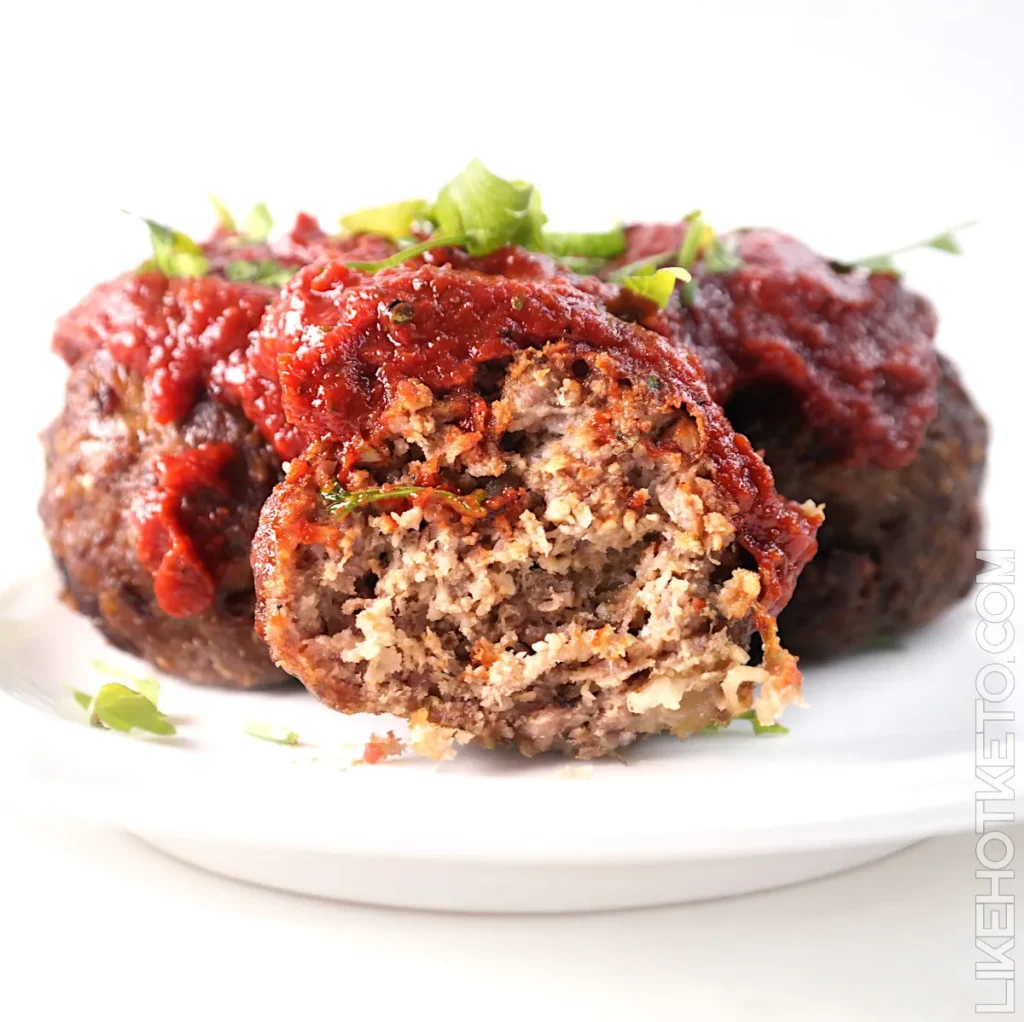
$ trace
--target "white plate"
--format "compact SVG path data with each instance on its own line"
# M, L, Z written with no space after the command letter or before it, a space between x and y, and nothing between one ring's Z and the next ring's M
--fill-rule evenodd
M305 893L402 906L489 911L547 911L653 904L738 893L821 875L877 857L926 836L973 825L975 672L984 660L973 640L974 608L964 604L896 649L864 653L806 673L807 710L788 711L789 735L754 737L745 725L688 740L652 739L627 750L626 762L603 761L582 767L548 755L528 762L512 752L461 749L454 760L437 764L414 756L374 766L351 765L371 732L401 727L389 719L339 716L316 703L298 686L265 694L206 690L165 678L160 707L179 725L176 739L151 740L88 728L66 686L94 689L100 682L88 669L95 658L144 673L145 666L109 648L87 623L59 604L54 570L42 566L0 594L0 683L3 742L21 748L26 771L15 787L28 805L120 825L173 854L227 875ZM241 732L250 719L298 730L303 743L295 748L258 741Z

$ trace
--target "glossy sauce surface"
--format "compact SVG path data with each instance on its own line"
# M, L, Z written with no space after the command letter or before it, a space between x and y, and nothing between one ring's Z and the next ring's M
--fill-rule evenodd
M232 512L229 503L229 487L221 474L237 453L231 443L204 443L181 454L158 457L153 465L156 477L154 485L139 492L131 504L130 517L136 531L136 550L140 563L152 573L154 594L162 610L174 617L187 617L204 612L212 603L216 592L224 548L223 525Z
M717 485L735 507L733 516L741 541L761 567L765 604L771 611L785 604L801 567L814 553L817 518L776 494L770 472L745 439L733 432L721 409L711 399L697 359L651 331L611 315L599 300L565 280L500 276L445 266L399 267L361 278L339 262L306 268L297 275L264 321L263 340L276 365L284 413L302 438L330 440L356 449L377 442L381 417L403 380L418 379L437 394L465 395L471 408L477 371L483 363L559 340L610 356L619 372L633 384L657 394L657 403L686 407L698 422L703 448Z
M680 288L653 327L694 352L703 364L714 398L724 405L739 391L752 384L780 383L794 393L804 414L840 458L850 464L871 463L894 469L909 464L937 408L938 365L933 345L937 322L931 303L907 289L890 273L844 272L795 239L775 231L758 229L732 234L742 266L725 274L709 274L700 262L692 269L698 284L692 304L684 305ZM627 261L647 258L679 246L683 236L682 225L637 225L627 229Z
M204 392L243 409L282 459L295 458L312 439L372 437L375 420L403 378L417 378L439 391L469 391L479 363L564 337L614 352L630 376L656 377L701 420L717 476L746 518L745 543L757 557L776 601L784 598L814 543L802 514L776 496L769 474L717 408L746 386L764 382L784 383L843 460L897 467L908 463L935 410L937 369L932 343L936 320L930 305L887 274L843 273L794 239L770 230L743 231L733 236L744 265L726 274L709 274L697 263L695 298L686 305L678 288L665 311L606 279L576 276L549 257L510 246L476 259L457 249L440 249L374 275L348 268L342 261L382 260L394 251L391 241L371 235L332 239L309 216L301 215L290 233L272 243L253 246L221 230L202 246L211 270L202 278L169 279L155 271L130 273L98 287L58 323L53 348L70 362L100 345L144 380L149 413L157 424L179 421ZM210 455L163 470L141 521L139 558L161 577L157 598L170 614L198 607L214 573L195 543L185 544L178 507L189 486L209 485ZM613 266L677 249L684 232L678 223L628 226L626 252ZM299 271L284 291L224 279L228 261L275 261Z

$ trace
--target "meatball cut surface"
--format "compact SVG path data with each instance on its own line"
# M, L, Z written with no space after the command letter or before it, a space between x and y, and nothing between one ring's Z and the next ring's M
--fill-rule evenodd
M780 623L789 646L800 655L823 658L927 623L970 590L976 575L982 520L979 496L985 465L987 427L948 360L939 355L938 409L909 466L898 469L842 464L825 437L808 423L789 394L776 388L759 387L742 394L727 408L734 426L765 452L780 488L788 494L825 503L827 519L820 532L820 551L804 572Z
M80 358L69 377L64 410L43 436L47 471L40 511L56 562L64 577L68 602L91 619L114 644L144 657L162 670L199 682L244 688L281 682L285 676L272 662L253 628L254 602L249 552L260 508L280 474L280 465L257 431L238 411L202 395L179 422L161 423L153 419L141 376L118 364L103 347Z
M469 402L465 393L437 393L417 378L398 381L377 422L374 441L352 466L351 445L318 440L296 461L265 507L254 546L258 625L277 662L329 705L344 712L389 712L451 729L458 740L480 744L513 743L527 756L552 748L583 758L602 757L644 735L666 731L684 737L754 706L766 721L801 694L796 662L779 645L755 563L746 564L737 538L737 500L716 480L703 423L651 376L638 376L620 355L566 339L480 363ZM765 635L765 660L753 666L747 648L755 626ZM805 535L810 543L817 512L807 508Z

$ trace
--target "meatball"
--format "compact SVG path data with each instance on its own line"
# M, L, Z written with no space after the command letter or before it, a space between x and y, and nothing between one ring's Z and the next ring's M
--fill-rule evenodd
M737 232L731 238L742 265L725 272L710 272L701 261L695 268L695 286L676 295L653 328L695 353L705 367L712 395L724 405L734 426L763 451L780 491L791 497L825 502L820 553L805 571L781 623L788 643L800 655L825 657L927 622L967 592L974 576L981 521L978 499L987 442L986 424L962 388L953 367L933 349L937 319L931 305L889 272L867 273L829 262L791 237L761 229ZM626 261L650 257L680 245L682 225L657 224L628 227Z
M753 706L766 721L799 696L799 673L776 637L773 615L785 603L801 565L812 555L819 511L779 499L761 462L711 401L696 363L649 332L609 315L596 300L564 282L534 282L429 267L384 273L354 288L341 268L299 277L280 304L294 314L276 319L285 335L267 339L283 363L284 408L318 439L297 459L264 508L254 546L258 626L276 661L328 705L343 712L392 712L484 746L510 742L527 756L553 748L585 759L609 754L646 734L668 731L683 737ZM765 643L761 663L750 663L749 640L756 627Z
M795 498L809 498L825 504L826 520L819 534L820 551L803 572L793 598L779 622L788 644L797 654L820 658L853 649L876 638L891 636L928 622L969 591L976 573L981 526L979 495L985 461L987 428L949 361L941 356L937 414L927 428L913 461L903 469L887 469L872 465L848 466L838 459L821 433L810 425L785 390L771 386L752 387L726 406L733 425L763 451L781 491Z
M113 644L144 657L162 670L196 682L246 688L279 683L286 676L274 665L253 628L254 598L249 552L260 508L280 475L280 465L255 428L235 409L202 395L179 422L157 423L149 410L142 379L101 348L80 358L68 379L65 408L45 433L46 482L39 508L51 548L65 581L67 602L90 618ZM200 484L182 492L167 508L160 505L162 478L181 458L196 457L209 454L205 475L192 465ZM161 605L159 585L165 585L164 603L175 590L183 600L171 614ZM154 505L167 513L163 521L152 513Z

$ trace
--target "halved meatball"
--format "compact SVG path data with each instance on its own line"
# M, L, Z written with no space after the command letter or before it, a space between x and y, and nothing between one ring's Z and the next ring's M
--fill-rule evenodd
M600 757L628 745L641 735L668 731L683 737L754 705L768 719L800 694L795 662L779 647L757 567L739 546L737 503L712 455L701 414L669 396L669 385L616 354L566 338L480 363L471 394L438 392L418 379L400 379L374 426L374 443L351 468L351 445L317 441L293 465L264 508L254 546L258 625L277 662L329 705L344 712L389 712L449 729L458 739L484 745L511 742L526 756L553 748L582 758ZM449 279L423 272L408 279L410 302ZM766 636L764 661L752 666L747 648L755 626ZM798 530L812 551L817 512L807 508ZM487 293L499 294L508 282L492 282Z
M245 688L278 683L286 677L272 662L253 628L253 595L249 550L261 506L280 475L280 464L256 429L236 410L202 395L180 422L157 424L149 410L141 377L117 364L102 347L80 358L68 379L65 408L43 436L47 471L40 511L54 556L64 577L68 603L88 616L114 644L144 657L162 670L198 682ZM173 485L169 477L177 468L188 468L188 485Z
M892 636L928 622L969 591L976 575L981 526L979 495L985 464L987 427L948 360L939 355L938 413L926 430L913 461L904 469L844 464L823 435L810 425L784 387L750 387L726 407L733 425L763 451L781 491L797 499L811 499L825 504L826 521L819 534L820 551L802 574L797 589L780 622L788 645L801 656L824 657L856 648L874 639Z

